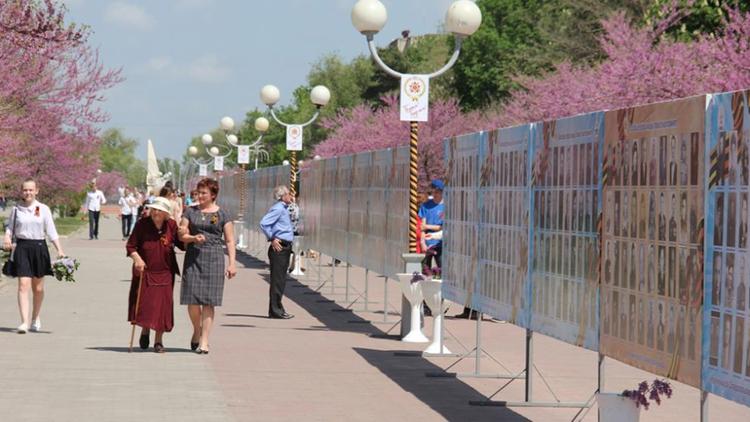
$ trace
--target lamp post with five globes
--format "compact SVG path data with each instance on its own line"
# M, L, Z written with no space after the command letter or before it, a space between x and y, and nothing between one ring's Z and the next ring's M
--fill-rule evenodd
M480 26L482 18L481 11L476 4L468 0L459 0L450 5L446 14L445 29L455 36L455 45L453 53L449 61L441 68L435 72L427 75L422 75L424 83L445 73L455 64L459 56L463 40L474 33ZM352 22L355 28L366 37L369 51L374 60L381 69L391 76L401 79L403 86L405 77L410 76L391 69L379 56L374 41L374 36L384 27L387 20L387 11L384 5L378 0L359 0L353 7L351 15ZM410 120L410 203L409 226L409 253L415 253L417 244L416 227L418 208L418 139L419 123L415 120Z
M302 124L292 124L281 121L276 114L273 107L278 101L280 97L280 91L275 85L266 85L261 90L260 96L263 103L267 105L273 119L279 124L286 128L286 136L287 142L286 147L290 154L289 165L290 163L290 175L289 188L290 192L295 199L297 195L296 186L298 172L297 151L302 151L302 137L303 129L314 122L319 116L321 108L327 105L330 100L330 91L324 86L320 85L316 86L311 90L310 97L312 103L316 106L316 110L311 119Z
M226 157L236 150L237 152L237 162L241 168L239 188L240 192L239 205L239 209L235 223L236 228L239 233L238 237L237 247L242 249L246 248L244 233L244 217L246 197L246 166L250 161L251 149L256 156L255 159L257 169L258 154L262 151L262 140L270 125L268 119L261 117L257 118L254 123L254 127L260 134L254 142L248 145L241 145L238 136L233 132L235 128L235 122L231 117L225 116L220 121L220 126L225 136L225 145L221 147L228 149L226 153L221 155L217 146L208 147L213 144L213 137L209 134L202 135L202 142L206 146L206 150L214 159L219 156Z

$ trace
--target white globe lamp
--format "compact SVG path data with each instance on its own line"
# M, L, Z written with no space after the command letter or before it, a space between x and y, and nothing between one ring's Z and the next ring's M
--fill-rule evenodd
M378 0L359 0L354 6L351 13L351 18L353 26L361 33L366 35L379 33L387 22L387 11L383 3Z
M211 135L209 134L204 134L201 138L201 142L206 146L210 145L213 141L213 139Z
M194 146L190 146L188 149L188 154L191 156L196 156L198 153L198 148Z
M236 146L238 143L238 138L237 136L233 134L229 134L228 136L227 134L227 140L231 145Z
M445 29L456 36L461 37L467 37L475 33L481 24L482 18L482 14L480 9L473 1L467 0L459 0L451 4L446 14L445 23Z
M325 107L329 103L331 95L329 89L322 85L318 85L313 88L311 92L310 97L312 103L319 107Z
M223 131L230 131L234 129L235 124L234 120L230 117L223 117L220 122L220 125Z
M270 107L274 105L279 101L280 97L280 91L276 86L272 85L265 85L261 90L260 96L263 103Z
M210 154L214 156L218 156L220 151L219 151L218 147L214 146L209 149Z
M263 133L265 132L269 129L270 125L270 124L269 120L264 117L260 117L256 119L254 124L256 131Z

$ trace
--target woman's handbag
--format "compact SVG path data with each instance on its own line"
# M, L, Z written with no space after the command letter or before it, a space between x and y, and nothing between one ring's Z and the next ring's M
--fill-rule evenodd
M9 258L3 265L2 270L2 274L11 277L16 277L15 270L15 266L13 261L14 251L15 248L11 248L11 253ZM15 206L12 214L13 220L12 237L15 238L15 232L17 216L17 210Z

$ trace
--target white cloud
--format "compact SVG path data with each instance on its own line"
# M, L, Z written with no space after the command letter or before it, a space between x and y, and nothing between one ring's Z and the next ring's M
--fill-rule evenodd
M175 0L175 4L178 9L189 10L204 8L214 5L214 0Z
M105 11L104 17L106 22L120 25L130 29L135 29L145 31L153 29L156 24L156 20L143 9L139 6L119 1L109 5Z
M215 55L206 55L201 57L200 57L188 65L187 69L187 73L190 78L196 81L206 83L220 83L226 81L231 73L231 71L229 67L221 63Z
M228 79L232 72L231 68L221 62L215 55L209 54L199 57L189 62L178 62L167 56L161 56L153 57L138 67L138 73L158 74L163 77L173 80L190 80L196 82L213 84L225 82Z
M146 69L149 70L159 72L164 70L168 68L172 64L172 60L168 57L161 56L163 57L156 57L152 58L148 61L146 65Z

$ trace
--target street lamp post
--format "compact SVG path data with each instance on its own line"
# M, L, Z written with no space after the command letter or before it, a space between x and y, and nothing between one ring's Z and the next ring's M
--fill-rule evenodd
M456 62L460 54L463 39L473 34L480 27L482 16L481 11L476 4L468 0L458 0L451 4L446 14L445 29L454 35L455 41L454 51L447 63L434 73L423 75L411 75L398 72L388 66L379 56L374 41L374 36L384 27L387 20L387 9L379 0L359 0L353 7L351 15L352 23L356 29L366 37L369 51L375 62L386 73L401 80L401 98L400 113L402 121L410 121L409 197L409 252L404 254L405 268L404 277L421 270L422 254L417 254L418 179L418 165L419 161L418 146L419 121L427 121L429 104L429 80L438 77L448 71ZM402 341L413 342L422 342L427 340L419 329L419 323L415 320L420 315L418 308L422 300L407 300L408 291L407 287L413 287L410 282L402 285L404 292L402 299L402 316L401 331Z
M273 107L278 101L280 97L280 91L275 85L266 85L261 90L260 96L263 103L267 105L273 119L279 124L286 128L286 148L290 153L290 176L289 187L291 195L296 198L297 194L295 186L299 172L297 157L297 151L302 151L302 139L303 129L314 122L319 116L321 108L327 105L330 100L330 91L325 86L319 85L313 88L310 95L311 102L316 106L316 110L311 119L302 124L292 124L281 121L276 114Z
M235 123L233 119L227 116L220 119L220 126L225 136L225 145L220 146L227 151L222 154L218 146L208 146L213 144L213 137L209 134L202 135L202 142L206 148L206 152L214 158L220 157L225 158L232 154L232 152L237 151L237 161L241 168L240 187L239 210L236 218L235 225L239 233L238 237L237 247L243 249L247 247L244 235L244 216L247 194L245 173L247 164L249 164L251 155L255 155L255 167L257 170L258 158L268 154L263 147L262 140L270 125L268 119L261 117L257 118L254 123L254 127L260 134L254 142L248 145L241 145L238 136L234 133Z
M366 37L369 51L377 65L388 74L402 80L402 121L404 114L404 86L410 76L394 70L384 63L378 54L374 41L374 36L384 27L387 20L387 11L384 5L378 0L359 0L353 7L351 17L354 27ZM436 72L426 75L421 75L424 85L428 84L429 79L435 78L447 72L456 62L459 56L463 39L471 35L478 29L482 18L481 11L476 4L468 0L459 0L452 3L446 14L445 29L453 34L455 38L455 49L448 63ZM409 226L409 253L415 253L417 244L416 226L418 209L418 143L419 121L414 119L410 120L410 203ZM426 112L424 117L420 121L426 121Z

